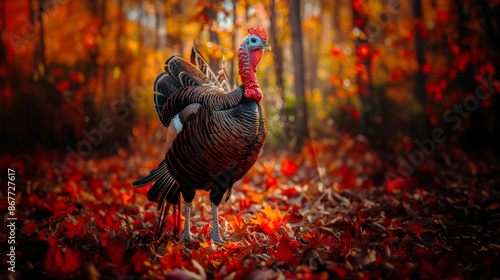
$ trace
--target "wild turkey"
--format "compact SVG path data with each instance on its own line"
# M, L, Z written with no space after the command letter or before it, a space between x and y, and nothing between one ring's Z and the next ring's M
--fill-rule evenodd
M218 226L218 207L225 194L228 201L234 183L242 178L255 162L267 136L267 122L264 110L260 102L263 97L256 78L256 68L263 55L264 49L271 49L267 42L266 30L252 27L238 49L238 65L242 83L239 87L232 89L224 69L218 70L218 75L214 74L205 60L193 44L191 63L179 56L174 56L167 60L164 72L157 77L154 83L154 100L157 113L164 126L168 128L166 141L167 151L164 159L156 169L150 171L149 175L133 183L133 187L141 187L156 182L147 193L147 198L151 201L158 202L158 208L161 212L159 230L161 234L164 218L171 204L178 205L181 193L185 201L185 224L180 242L194 240L190 231L189 214L196 190L210 191L210 196L213 219L211 238L214 242L223 243Z

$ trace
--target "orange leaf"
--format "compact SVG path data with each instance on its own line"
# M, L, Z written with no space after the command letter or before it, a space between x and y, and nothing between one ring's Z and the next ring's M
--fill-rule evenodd
M253 223L261 225L264 231L265 232L269 234L273 234L273 232L277 232L280 228L283 222L283 219L285 215L280 213L277 207L276 207L274 211L269 204L262 209L261 210L264 215L260 214L261 213L256 213L256 219L250 219Z

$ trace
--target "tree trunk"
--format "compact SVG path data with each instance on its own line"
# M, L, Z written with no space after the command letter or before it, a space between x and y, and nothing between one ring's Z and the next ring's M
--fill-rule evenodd
M43 9L44 5L43 0L38 0L38 20L40 36L39 55L40 62L43 68L41 75L43 76L46 70L45 48L44 32L43 17L42 19L44 10Z
M415 91L414 95L422 107L425 105L427 99L425 91L425 85L427 78L426 74L421 71L422 67L425 63L425 51L423 41L421 34L420 28L415 27L415 52L417 61L419 65L419 69L417 72L415 80ZM415 124L414 129L411 133L413 137L423 138L427 136L428 129L429 125L428 120L422 108L422 112L417 113L412 120ZM413 0L413 8L414 16L420 24L422 21L422 7L421 0Z
M290 15L290 19L292 34L292 45L294 60L295 86L296 100L296 109L297 113L296 118L296 132L297 134L296 151L300 151L305 142L309 139L309 136L307 124L307 111L305 93L305 79L303 70L304 68L304 64L302 36L300 12L300 0L295 0L291 2Z
M216 23L217 19L217 11L213 10L212 8L217 5L218 0L211 0L211 3L208 14L211 20L209 22L211 23L215 21ZM214 72L216 74L220 67L220 63L221 59L216 58L212 56L211 57L209 64L211 68ZM210 40L213 44L218 46L219 42L219 37L217 32L211 30L211 24L207 27L209 28Z
M500 49L500 8L497 4L495 7L490 7L486 1L479 1L481 9L481 18L483 18L483 27L486 32L486 38L488 42L490 50L496 50L497 55L494 59L494 65L500 65L500 60L498 56ZM500 94L492 94L492 100L490 110L495 113L490 117L494 125L486 125L494 128L490 130L491 134L490 141L495 144L493 146L495 155L499 161L500 159ZM500 71L497 70L493 76L498 80L500 80ZM490 77L483 77L488 81Z
M340 13L341 9L340 4L341 0L335 0L334 8L334 12L333 23L334 29L339 35L342 31L341 32L340 22L341 15Z
M270 26L272 45L274 60L274 67L276 78L276 82L278 93L281 99L280 120L280 124L282 127L282 136L285 142L289 143L289 130L288 113L287 104L284 91L284 86L283 71L284 67L283 58L282 47L279 41L277 31L277 27L275 5L276 0L271 0L270 7Z
M160 28L160 12L161 4L159 1L155 6L155 23L154 36L154 40L155 50L158 50L160 47L160 38L158 32L158 31Z
M360 73L356 75L356 83L358 86L358 94L361 104L360 113L363 113L359 121L360 131L362 134L367 135L368 133L368 128L373 112L373 104L371 74L371 68L370 45L367 39L362 39L358 37L355 39L355 43L356 51L359 46L366 46L368 49L368 57L364 59L357 58L358 62L362 64L366 70L368 74L368 81L364 83L361 77ZM361 32L365 32L366 24L364 24L357 26L355 24L356 21L365 22L368 20L365 15L361 15L353 5L352 9L353 17L353 28L357 27Z
M5 4L7 0L1 0L1 9L0 9L2 12L1 23L1 27L0 32L4 32L2 31L6 30L6 9Z
M235 55L231 61L230 80L230 84L231 88L236 79L235 75L236 73L237 49L238 47L236 41L237 33L236 24L237 10L238 0L234 0L236 1L233 1L233 25L234 31L232 35L232 45L233 51Z
M178 45L179 50L178 52L181 57L183 57L184 47L183 32L182 28L177 28L178 32L177 34L178 42L179 42ZM174 7L176 12L178 16L179 14L179 18L182 22L183 13L184 15L183 10L182 1L178 1L175 5Z

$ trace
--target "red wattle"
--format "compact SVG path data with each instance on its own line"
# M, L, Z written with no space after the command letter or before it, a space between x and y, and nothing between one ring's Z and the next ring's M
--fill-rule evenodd
M257 91L255 97L254 95L254 99L258 102L259 102L261 101L263 96L262 97L262 93L261 91Z
M255 74L257 66L261 59L263 55L263 50L257 50L249 51L243 43L238 51L238 63L239 71L244 89L244 96L247 98L252 98L259 102L262 100L262 93L259 87Z
M261 59L263 55L263 51L261 50L254 50L250 52L250 54L252 58L252 69L255 73L256 72L256 68Z

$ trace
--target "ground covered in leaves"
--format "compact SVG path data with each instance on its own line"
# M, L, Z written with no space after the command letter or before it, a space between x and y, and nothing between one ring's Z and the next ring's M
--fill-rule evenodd
M1 159L2 170L16 168L19 179L16 200L17 261L15 274L10 274L11 278L122 279L209 279L281 279L285 278L320 279L342 278L351 279L418 279L453 278L486 279L500 275L500 210L499 165L492 160L473 161L458 149L438 151L409 177L385 176L387 171L398 175L397 156L405 157L412 148L409 143L402 143L389 152L374 152L363 138L345 136L338 140L311 144L297 157L273 151L269 147L246 177L236 185L229 201L220 207L221 232L228 242L222 245L213 244L208 236L212 223L208 193L198 192L193 204L192 229L197 242L180 244L168 233L172 231L172 216L162 238L154 241L153 234L159 221L156 205L145 200L148 187L136 190L130 187L131 182L144 175L159 163L161 151L144 144L135 144L134 154L120 149L115 156L85 160L78 167L69 169L60 174L51 168L51 162L65 160L55 153L43 153L33 156L6 156ZM6 274L7 234L1 233L2 276ZM7 199L3 192L1 200L1 213L7 213ZM2 214L2 225L6 224L7 214Z

